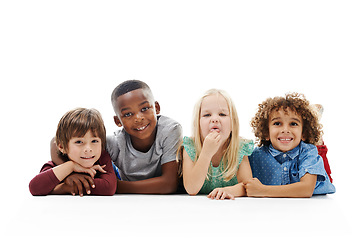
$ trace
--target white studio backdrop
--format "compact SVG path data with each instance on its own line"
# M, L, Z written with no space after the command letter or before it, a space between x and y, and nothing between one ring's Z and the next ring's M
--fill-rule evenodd
M329 149L328 156L332 169L338 197L352 203L356 180L356 170L359 165L356 149L359 132L357 125L357 102L360 60L359 5L358 1L134 1L1 1L0 6L0 32L1 126L2 171L1 178L2 196L12 205L20 203L30 194L27 188L28 183L44 163L50 159L49 148L50 139L54 136L59 119L67 111L76 107L97 108L102 114L109 135L118 128L113 123L113 112L110 100L110 95L114 87L124 80L138 79L148 83L161 107L161 113L177 120L183 125L184 135L190 135L193 104L209 88L220 88L226 90L234 100L239 114L241 135L246 138L254 139L249 123L256 111L257 105L267 98L291 92L301 92L313 103L321 103L325 109L322 120L325 134L324 139Z

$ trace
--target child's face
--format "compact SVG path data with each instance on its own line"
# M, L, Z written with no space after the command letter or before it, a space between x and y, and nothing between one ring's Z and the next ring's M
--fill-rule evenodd
M118 116L114 117L115 122L119 127L123 126L125 130L131 137L134 145L137 141L153 141L155 137L156 132L157 116L160 112L160 107L158 103L153 100L149 92L145 90L141 89L136 90L132 91L118 97L117 101L118 111Z
M225 142L228 138L232 130L231 127L231 120L230 113L227 102L223 96L219 94L214 94L204 98L201 105L200 118L200 125L201 139L204 139L210 132L215 131L219 131L222 141Z
M102 150L101 138L93 136L92 132L90 130L82 137L75 137L71 138L68 144L68 149L67 153L60 145L59 148L60 151L67 154L69 159L73 161L86 168L92 167L96 161L100 158Z
M303 122L301 117L297 114L289 109L288 108L286 113L282 108L277 111L273 111L270 115L269 122L269 129L270 141L274 148L280 151L285 152L289 151L293 149L298 146L303 137L302 132L303 126Z

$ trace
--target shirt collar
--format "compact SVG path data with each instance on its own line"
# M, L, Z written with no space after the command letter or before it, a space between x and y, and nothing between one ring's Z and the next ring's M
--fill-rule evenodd
M298 146L297 146L293 149L287 152L282 152L276 149L271 145L273 144L270 144L269 149L270 154L275 158L276 157L282 154L286 154L287 155L292 159L296 158L299 154L300 145L302 144L302 140Z

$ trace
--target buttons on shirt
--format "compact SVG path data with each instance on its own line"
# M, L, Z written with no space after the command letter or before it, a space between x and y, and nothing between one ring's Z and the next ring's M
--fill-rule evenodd
M284 171L287 171L289 169L286 167L284 167Z
M285 154L283 154L283 158L286 158L288 156Z

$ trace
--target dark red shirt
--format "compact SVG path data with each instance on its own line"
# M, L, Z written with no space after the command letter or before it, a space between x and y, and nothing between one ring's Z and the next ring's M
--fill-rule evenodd
M326 145L317 145L318 153L322 158L324 163L324 167L327 173L331 183L333 182L333 180L331 176L331 171L329 163L326 155L327 155L328 150Z
M101 166L106 165L104 169L107 173L102 173L98 172L95 176L94 180L95 188L91 188L91 195L106 195L110 196L114 194L116 190L117 182L115 174L112 166L112 162L109 154L105 151L103 151L101 156L95 164L99 164ZM56 166L55 162L50 161L45 163L41 169L39 174L34 177L29 184L29 189L32 195L49 195L57 185L61 183L57 178L53 172L52 168Z

